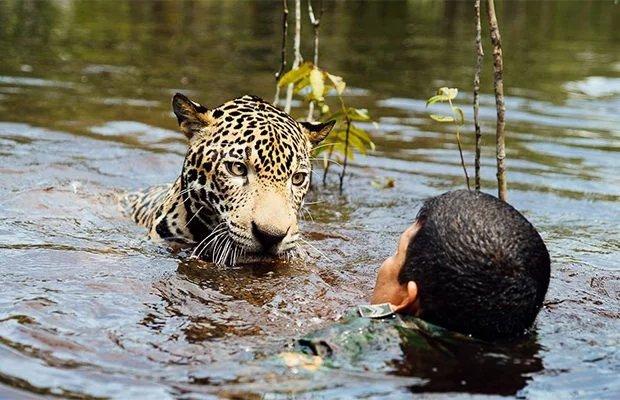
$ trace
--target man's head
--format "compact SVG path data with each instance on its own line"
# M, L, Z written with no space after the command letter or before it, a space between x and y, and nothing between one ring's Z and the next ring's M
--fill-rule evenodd
M428 321L449 329L485 339L494 339L518 336L531 327L542 304L549 283L550 261L546 246L536 230L518 211L508 204L484 193L461 190L446 193L426 201L419 212L416 221L401 237L397 253L385 261L380 269L372 303L390 302L399 311L417 315Z

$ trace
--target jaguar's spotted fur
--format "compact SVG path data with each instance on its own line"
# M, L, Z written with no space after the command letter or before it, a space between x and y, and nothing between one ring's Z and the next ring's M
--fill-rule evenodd
M139 224L149 229L149 238L196 245L194 254L209 257L215 262L222 264L236 263L239 256L250 254L267 254L280 255L290 253L295 247L299 238L297 215L309 186L309 177L311 170L310 154L312 147L325 138L333 126L333 122L318 124L296 121L284 112L255 96L242 96L211 110L179 94L173 97L173 109L182 130L189 139L189 145L180 177L171 185L153 187L147 190L126 195L121 202L124 210Z

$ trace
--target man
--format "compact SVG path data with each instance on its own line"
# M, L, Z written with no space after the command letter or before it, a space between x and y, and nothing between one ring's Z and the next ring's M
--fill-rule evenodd
M416 222L402 234L395 254L384 262L379 271L372 299L372 304L389 303L392 311L416 316L447 329L487 340L505 339L522 335L531 327L542 304L549 284L550 260L545 244L535 228L512 206L488 194L463 190L446 193L426 201L418 214Z
M295 344L294 353L283 353L284 358L300 352L309 356L313 366L319 365L346 370L385 372L425 379L424 383L412 386L409 390L440 391L465 390L509 395L515 393L526 384L528 374L543 367L537 355L538 346L533 336L517 341L512 339L524 336L532 326L541 307L549 284L550 260L545 244L533 226L512 206L487 194L459 189L430 199L423 204L415 222L400 237L396 253L385 261L379 270L370 306L362 306L358 309L362 317L351 314L339 323L308 335Z

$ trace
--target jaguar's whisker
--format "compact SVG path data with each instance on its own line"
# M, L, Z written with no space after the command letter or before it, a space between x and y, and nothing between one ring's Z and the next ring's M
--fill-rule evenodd
M231 257L231 266L235 266L236 264L236 259L238 248L239 247L235 244L234 243Z
M216 264L220 266L224 265L226 253L226 249L228 245L229 241L229 236L225 234L222 235L220 246L219 244L218 249L217 261Z
M303 204L305 205L309 205L320 204L327 202L325 200L321 200L319 201L309 202L305 202L305 200Z
M216 227L210 235L210 236L213 235L215 236L203 247L208 247L211 242L212 242L213 238L218 236L220 235L227 230L227 228L224 222L219 223Z
M206 206L203 206L199 208L194 214L187 222L184 226L185 229L189 224L200 212Z
M324 253L319 250L313 245L308 241L300 237L299 240L303 242L303 243L307 245L315 251L320 255L324 257L326 260L330 260L329 259Z
M232 254L231 254L234 248L234 241L229 237L228 236L228 241L225 253L225 257L223 261L224 265L233 265L228 263L232 260Z
M343 165L340 163L336 161L331 159L327 159L328 162L335 164L341 168L343 168ZM315 158L309 158L310 161L319 161L323 162L326 161L325 159Z
M231 266L235 266L236 264L236 255L238 248L237 242L232 241L231 252L231 257L230 255L231 261Z
M212 237L213 237L214 234L217 238L217 236L224 225L226 223L222 222L221 223L217 225L209 235L208 235L197 245L192 253L191 257L193 257L197 254L195 253L198 252L198 256L199 258L202 254L202 250L199 250L203 244L204 243ZM211 241L210 241L203 247L206 248Z
M223 232L222 231L217 237L214 242L214 243L211 247L211 258L213 263L217 264L217 260L219 256L221 246L223 245L225 236Z
M313 152L314 151L318 149L330 146L335 146L338 144L336 143L327 143L325 144L319 145L312 148Z
M227 236L219 261L220 265L226 265L228 259L231 243L231 239Z
M308 209L304 207L302 210L309 216L311 221L314 223L314 221L313 217L311 213Z

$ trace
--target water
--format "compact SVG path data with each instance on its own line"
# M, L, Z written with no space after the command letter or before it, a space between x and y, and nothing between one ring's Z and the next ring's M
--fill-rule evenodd
M472 9L466 2L328 3L321 31L321 64L346 80L352 89L349 104L367 108L381 126L373 131L378 151L354 160L343 197L337 195L335 177L310 195L312 218L302 224L307 239L326 256L315 253L304 263L222 268L194 262L144 240L144 231L120 215L113 200L117 192L171 181L179 172L185 144L170 111L170 96L178 90L211 106L248 92L272 99L279 54L279 3L184 2L0 1L0 256L0 397L149 398L269 395L273 399L293 393L339 397L405 397L408 390L433 396L499 394L535 398L618 398L620 323L619 149L620 71L619 8L610 2L509 2L497 4L505 52L510 202L527 215L544 236L553 258L552 283L527 352L513 348L513 357L522 357L536 367L504 377L492 374L463 383L458 375L425 384L412 374L402 353L390 365L380 362L364 373L334 372L309 379L264 362L296 337L336 322L350 307L368 300L378 265L392 250L398 234L411 222L421 199L463 186L453 130L430 121L423 103L441 85L460 87L459 101L471 122L471 83L474 58ZM490 51L487 45L483 78L483 188L494 194L494 119ZM463 138L471 173L472 135L470 122ZM394 189L377 189L373 182L383 182L394 178ZM310 59L310 36L303 43L304 54Z

